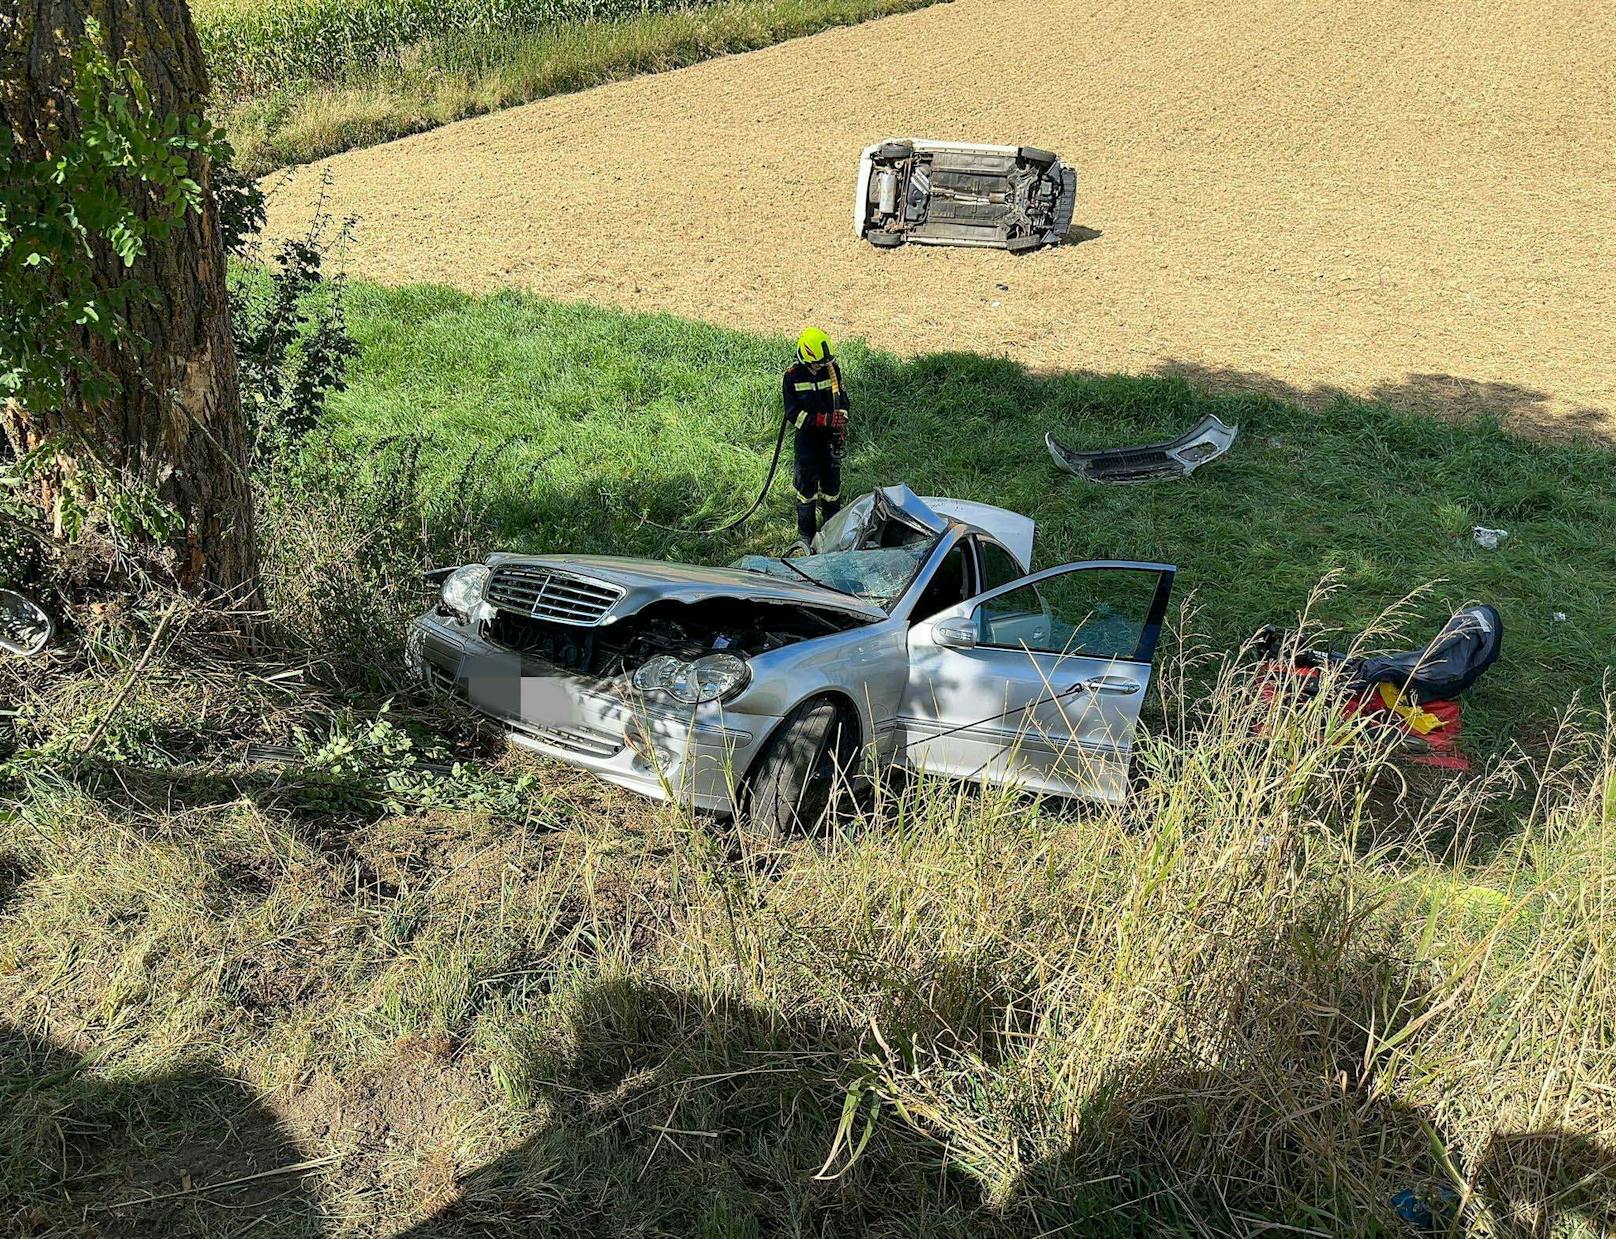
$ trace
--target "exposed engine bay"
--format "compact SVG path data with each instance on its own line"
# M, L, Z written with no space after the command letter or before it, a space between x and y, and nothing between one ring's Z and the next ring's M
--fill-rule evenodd
M615 623L594 627L581 627L499 611L486 624L484 635L489 642L575 673L607 680L629 674L659 654L690 661L712 653L727 653L746 658L807 639L843 631L867 622L849 614L794 605L763 603L725 598L714 598L692 603L669 601L655 603Z

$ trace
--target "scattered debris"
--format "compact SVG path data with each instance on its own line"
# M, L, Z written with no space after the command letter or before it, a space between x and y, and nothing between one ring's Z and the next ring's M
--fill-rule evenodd
M1568 622L1568 614L1562 611L1556 611L1552 613L1552 620L1556 623L1563 623Z
M1396 1215L1422 1234L1435 1235L1448 1233L1459 1202L1458 1194L1445 1185L1439 1185L1433 1193L1423 1193L1414 1189L1406 1189L1394 1194L1391 1202Z
M1461 748L1462 720L1459 698L1497 661L1501 650L1502 620L1495 607L1475 603L1457 612L1424 648L1360 659L1344 653L1296 648L1295 635L1269 626L1254 637L1266 663L1267 674L1262 690L1266 698L1274 697L1280 676L1287 674L1303 677L1302 696L1315 696L1326 683L1321 674L1333 669L1341 717L1357 717L1396 736L1399 747L1419 764L1464 771L1470 763Z
M1077 193L1077 174L1050 151L1035 148L914 139L878 142L862 151L854 208L854 233L878 248L895 248L906 243L999 248L1018 253L1060 243L1071 228Z
M54 635L54 623L44 610L26 597L8 589L0 589L0 648L20 657L31 657L44 649Z
M1509 537L1508 531L1504 529L1493 529L1477 525L1472 531L1475 544L1483 550L1497 550L1501 543Z
M1056 464L1068 472L1091 481L1126 483L1185 477L1203 465L1225 454L1233 444L1238 434L1238 426L1226 425L1214 415L1208 415L1192 429L1174 440L1141 446L1093 451L1076 451L1061 444L1052 433L1046 434L1045 444Z

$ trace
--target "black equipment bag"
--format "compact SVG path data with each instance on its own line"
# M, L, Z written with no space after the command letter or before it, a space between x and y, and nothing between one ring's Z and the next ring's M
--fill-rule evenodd
M1419 650L1364 659L1351 669L1354 682L1366 687L1387 683L1427 700L1451 700L1470 688L1499 657L1502 637L1502 621L1497 609L1487 604L1475 604L1456 612L1430 644Z

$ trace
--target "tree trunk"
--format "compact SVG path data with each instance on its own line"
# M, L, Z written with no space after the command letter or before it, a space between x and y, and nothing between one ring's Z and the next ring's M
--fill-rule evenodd
M62 409L6 409L3 420L14 444L38 443L66 431L85 443L101 465L126 483L147 487L180 514L183 524L167 541L172 573L187 588L246 600L256 594L257 558L246 436L230 327L225 258L211 187L212 166L206 154L194 153L189 175L204 189L202 208L187 212L183 226L150 241L131 272L103 247L94 254L97 287L113 289L133 275L156 293L149 301L135 300L126 312L137 346L109 347L86 338L86 347L118 386L112 397L89 407L72 388ZM13 14L0 17L0 122L13 129L23 158L46 158L79 123L73 98L73 49L83 37L87 17L98 21L112 59L128 58L144 80L156 114L187 116L202 113L207 85L205 64L185 0L0 0Z

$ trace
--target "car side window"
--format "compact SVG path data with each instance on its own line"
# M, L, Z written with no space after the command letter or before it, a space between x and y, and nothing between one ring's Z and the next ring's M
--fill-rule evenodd
M978 543L983 577L980 592L988 592L1028 574L1005 548L986 539L979 539Z
M965 543L961 542L952 548L939 566L917 602L912 614L917 621L929 618L969 598L976 592L970 588L970 575L967 568Z
M1154 600L1163 575L1155 570L1126 568L1092 568L1070 571L989 599L978 606L975 613L979 645L1064 655L1146 661L1153 655L1156 633L1150 622Z

